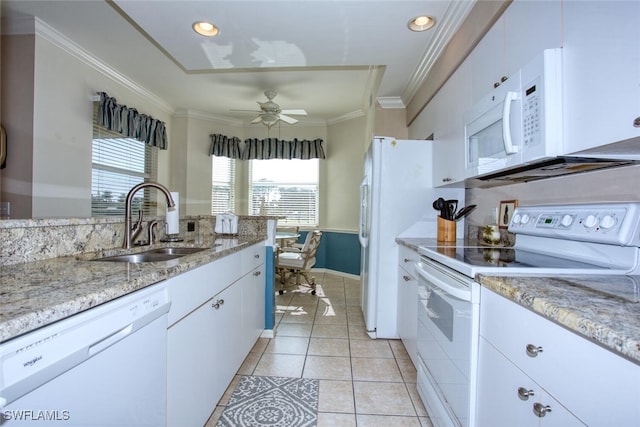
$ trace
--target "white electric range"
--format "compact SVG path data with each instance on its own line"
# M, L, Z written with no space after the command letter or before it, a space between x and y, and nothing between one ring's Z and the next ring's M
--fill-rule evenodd
M599 203L597 204L526 206L516 208L509 224L509 231L516 234L516 244L511 247L437 245L420 247L421 260L416 266L419 283L418 346L419 361L418 372L418 390L435 426L475 426L475 413L480 292L479 284L474 281L475 274L556 276L563 275L612 275L629 277L629 287L638 286L636 275L640 275L640 203ZM610 293L635 294L627 289L610 289Z

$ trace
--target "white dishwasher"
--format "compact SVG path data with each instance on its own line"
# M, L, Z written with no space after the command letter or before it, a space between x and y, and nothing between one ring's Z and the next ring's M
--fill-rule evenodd
M11 340L0 345L0 425L9 427L26 425L95 427L102 426L164 426L166 417L166 377L167 315L170 304L165 284L157 284L122 297Z

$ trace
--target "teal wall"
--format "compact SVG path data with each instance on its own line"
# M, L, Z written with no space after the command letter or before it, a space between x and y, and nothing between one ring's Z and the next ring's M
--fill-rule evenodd
M360 262L361 250L357 233L352 233L323 231L323 233L316 257L316 264L313 268L324 268L330 270L356 275L360 275ZM304 242L307 232L302 231L299 240L300 243Z

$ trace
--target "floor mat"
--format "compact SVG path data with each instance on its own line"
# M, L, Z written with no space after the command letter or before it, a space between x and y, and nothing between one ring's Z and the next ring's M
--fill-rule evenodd
M314 379L279 377L253 376L242 376L219 420L216 427L261 426L307 427L315 426L317 422L318 397L319 381Z

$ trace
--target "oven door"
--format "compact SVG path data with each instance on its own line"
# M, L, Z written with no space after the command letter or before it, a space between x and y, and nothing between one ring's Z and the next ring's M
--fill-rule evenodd
M418 389L435 426L473 426L475 415L475 389L477 370L477 355L479 328L479 285L469 278L423 257L416 267L418 278L419 307L418 320L418 353L420 362L418 368Z

